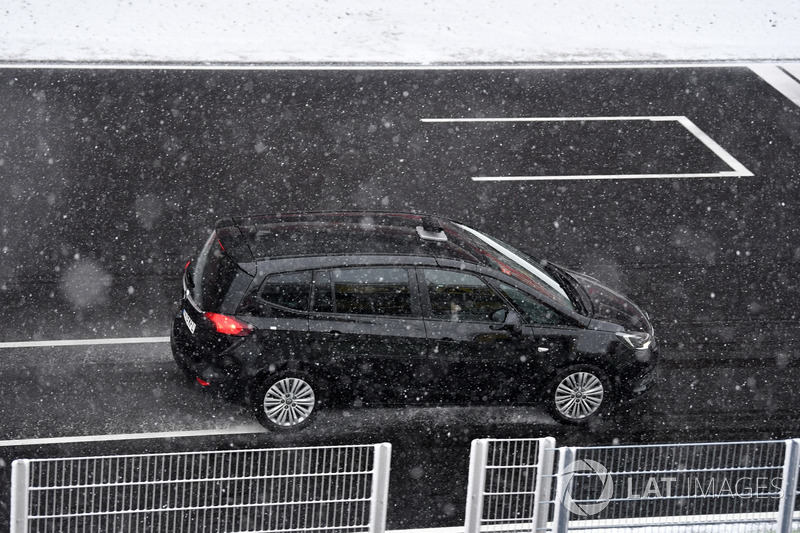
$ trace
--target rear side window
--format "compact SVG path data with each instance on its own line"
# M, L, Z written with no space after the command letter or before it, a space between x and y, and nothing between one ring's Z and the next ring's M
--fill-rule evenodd
M236 264L223 250L217 239L216 234L212 234L197 257L192 274L191 294L193 299L202 310L215 312L219 310L235 279L241 271Z
M411 315L412 311L408 272L401 268L359 268L316 272L314 279L314 311L347 314L405 316Z
M296 310L304 311L308 309L308 305L310 294L310 272L292 272L269 276L262 285L260 297L272 304Z
M274 274L267 277L261 285L245 297L239 309L238 313L264 317L271 317L280 316L279 309L281 308L304 312L308 310L311 288L311 272L294 272Z

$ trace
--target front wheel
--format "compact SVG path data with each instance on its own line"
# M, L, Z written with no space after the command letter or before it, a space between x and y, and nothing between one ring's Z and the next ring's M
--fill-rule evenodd
M255 414L260 423L268 429L278 431L288 431L300 429L308 425L316 413L318 405L318 399L310 379L304 374L288 372L270 376L253 390L252 403Z
M585 424L597 418L603 411L609 401L609 383L605 374L599 369L590 365L580 365L565 369L558 373L547 388L546 404L551 414L557 421L567 424Z

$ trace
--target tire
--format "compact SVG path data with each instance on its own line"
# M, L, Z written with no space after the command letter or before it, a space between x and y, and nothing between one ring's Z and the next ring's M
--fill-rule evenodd
M606 413L610 398L610 392L609 381L605 373L598 368L590 365L578 365L561 370L550 382L546 390L545 402L548 410L555 420L563 424L576 425L586 424L598 419Z
M269 430L283 432L298 430L309 425L317 413L319 405L319 398L312 381L304 374L297 372L283 372L268 377L262 381L253 390L251 397L251 403L256 417L261 424Z

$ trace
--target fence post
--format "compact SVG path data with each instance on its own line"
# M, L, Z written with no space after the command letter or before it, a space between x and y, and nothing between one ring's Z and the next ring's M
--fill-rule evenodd
M12 462L11 492L10 533L28 533L28 516L30 467L29 460L25 459L19 459Z
M569 512L564 503L564 497L571 481L572 477L565 474L566 467L574 462L577 450L573 447L563 447L559 449L559 455L558 472L556 482L556 491L553 529L555 533L566 533L568 528L569 518Z
M545 437L538 440L538 447L537 478L535 482L535 487L532 518L533 529L533 533L546 529L549 510L549 506L552 490L552 478L554 469L556 440L551 437Z
M489 439L477 439L472 441L471 447L465 519L465 533L478 533L480 529L481 521L483 513L483 508L485 489L486 469L488 457Z
M370 512L370 518L369 533L384 533L386 528L386 521L388 502L388 494L391 460L391 443L382 443L375 445L374 453L373 476L372 482Z
M798 450L800 446L800 440L785 440L786 445L785 458L783 469L782 492L778 510L777 531L780 533L790 533L792 530L792 523L796 496L797 492L798 472L800 457Z

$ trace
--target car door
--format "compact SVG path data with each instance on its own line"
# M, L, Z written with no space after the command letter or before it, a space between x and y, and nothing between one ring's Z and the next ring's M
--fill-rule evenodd
M578 356L577 345L580 336L588 337L592 335L585 335L585 329L569 317L542 299L531 293L498 280L490 280L490 284L512 304L523 319L529 342L526 353L522 355L529 362L525 377L525 385L529 390L520 392L524 397L526 392L535 394L537 388L545 384L559 368L566 366Z
M426 371L427 384L444 400L479 403L513 398L520 374L529 371L534 331L523 323L513 306L478 275L453 269L419 268L418 273L421 289L426 328L428 333L430 356Z
M270 365L279 364L308 357L308 312L311 290L311 271L304 271L271 274L259 286L244 297L236 316L255 327L254 338L258 344L261 356L247 372L257 373Z
M313 282L313 301L309 329L315 359L329 367L331 384L342 393L363 401L403 401L416 399L415 369L427 358L427 341L416 288L409 283L409 270L401 267L363 267L315 271Z

